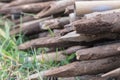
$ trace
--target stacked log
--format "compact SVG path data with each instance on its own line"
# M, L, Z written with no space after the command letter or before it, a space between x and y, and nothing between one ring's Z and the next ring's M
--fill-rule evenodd
M3 0L1 1L0 2L0 14L1 14L10 19L15 25L10 27L11 28L10 32L11 36L16 36L17 34L21 34L21 33L28 37L31 37L31 40L27 41L22 44L18 45L18 49L21 50L26 50L36 48L46 48L50 49L45 54L41 53L42 54L35 56L37 57L28 57L27 56L26 61L34 61L35 58L39 61L43 61L47 62L52 60L53 61L59 62L63 60L66 60L68 56L75 55L73 59L70 64L69 64L51 69L50 70L42 71L39 73L34 74L27 78L27 79L32 80L37 80L40 74L43 78L47 77L53 79L59 78L72 77L80 76L81 80L107 80L110 78L114 78L119 80L120 71L119 67L120 67L120 16L120 5L120 1L88 1L62 0L58 0L60 1L54 0L8 0ZM65 48L62 51L61 48ZM58 49L57 53L56 49ZM35 15L30 15L33 14ZM34 38L32 37L35 36Z

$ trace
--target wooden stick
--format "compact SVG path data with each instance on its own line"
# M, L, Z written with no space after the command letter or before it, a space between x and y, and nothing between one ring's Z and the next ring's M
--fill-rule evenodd
M118 57L112 57L104 59L96 60L86 61L78 62L74 62L70 64L56 68L48 70L41 72L40 73L41 76L44 77L72 77L86 75L92 75L101 73L106 72L119 67L120 65L119 66L120 62L120 56L116 56ZM37 76L35 77L38 77L39 73L35 75Z
M110 10L115 9L119 9L120 7L119 3L120 5L120 1L76 1L75 4L75 11L76 15L79 15L77 16L82 15L94 12L98 12Z
M10 3L4 6L3 8L8 8L9 7L22 5L31 3L35 3L45 1L51 1L49 0L28 0L30 1L26 0L17 0L13 1Z
M120 68L116 69L107 73L102 75L102 77L119 77L120 75Z
M75 33L77 32L76 31L72 31L74 32L71 32L61 37L60 40L69 41L82 42L83 41L88 42L97 40L102 39L116 39L120 38L119 34L110 33L106 34L90 35L80 34Z
M71 5L74 5L75 0L61 0L63 1L58 1L51 4L49 5L51 6L47 7L42 11L35 16L35 18L38 18L47 16L55 14L61 12L63 12L65 9L66 8Z
M39 33L41 30L43 31L39 25L39 22L50 19L53 17L48 17L46 18L40 19L28 22L21 24L16 25L12 28L14 29L11 29L10 34L13 35L17 34L21 32L25 34L30 34L28 35L33 34Z
M25 43L18 46L18 47L20 50L24 50L32 48L45 47L52 48L50 47L54 48L58 48L63 47L61 48L66 47L68 47L78 45L82 44L81 43L71 42L59 40L60 37L43 37L45 38L40 38L36 39L26 42Z
M83 19L76 21L71 24L73 26L75 26L75 31L76 29L77 33L92 34L96 34L107 33L111 32L115 33L119 33L120 31L119 25L120 23L119 24L120 18L120 9L116 9L118 10L114 10L103 12L99 13L101 12L94 14L96 15L93 14L92 16L94 17L91 17L87 19Z
M17 6L9 7L0 9L0 13L4 14L13 13L15 12L13 11L17 12L21 12L32 13L36 13L49 6L49 4L52 4L54 2L50 1L49 2L35 3L28 4Z
M61 17L63 18L59 18L43 21L45 22L40 22L40 24L42 27L41 28L46 30L51 29L59 29L64 27L64 25L69 24L69 17Z
M77 60L85 60L98 59L109 57L113 56L117 56L120 55L120 51L118 49L120 45L119 43L114 43L112 44L104 45L90 48L79 50L76 52Z
M7 4L5 3L0 2L0 9L5 5Z
M18 24L23 23L31 21L36 20L33 16L23 16L22 18L22 22L21 19L18 19L12 21L16 24Z

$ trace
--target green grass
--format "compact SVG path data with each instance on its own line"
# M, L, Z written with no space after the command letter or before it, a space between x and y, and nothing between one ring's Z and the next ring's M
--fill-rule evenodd
M10 30L10 26L13 25L9 20L4 21L0 19L0 24L3 23L4 23L4 25L0 25L0 73L1 77L0 75L0 80L24 80L29 76L32 74L42 71L49 69L53 67L62 66L60 65L68 64L71 58L72 60L73 56L74 55L70 56L67 56L69 57L65 60L58 63L59 62L51 61L47 62L41 61L37 61L35 57L35 56L40 54L43 53L45 54L46 53L46 49L44 48L33 49L26 51L22 51L18 50L17 46L20 44L24 43L24 42L29 39L27 38L26 40L26 37L20 33L20 34L17 35L18 39L17 37L17 40L15 36L10 36L9 32ZM34 57L34 61L30 62L27 61L27 57L30 57L28 56ZM51 30L47 30L52 34L53 37L53 34ZM57 48L56 51L57 53ZM40 80L42 80L41 78Z

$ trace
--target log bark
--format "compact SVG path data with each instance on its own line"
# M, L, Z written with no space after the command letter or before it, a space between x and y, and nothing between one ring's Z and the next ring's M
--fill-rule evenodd
M116 9L118 10L113 10L104 12L98 13L87 19L87 17L85 20L85 18L74 22L70 25L75 26L75 31L76 29L77 33L90 34L94 34L109 33L119 33L120 31L120 26L119 28L120 22L119 24L120 20L120 9Z
M61 48L75 46L75 45L79 45L82 43L72 42L71 42L59 40L60 37L43 37L45 38L40 38L29 41L22 44L17 47L21 50L24 50L32 48L45 47L52 48L50 47L54 48L58 48L63 47Z
M0 9L5 5L7 4L5 3L1 3L0 1Z
M13 23L18 24L27 22L31 21L36 20L33 16L23 16L22 18L22 22L21 19L19 19L13 20Z
M120 68L116 69L107 73L102 75L102 77L119 77L120 75Z
M69 21L69 17L60 17L62 18L58 18L44 21L45 22L40 22L40 24L42 27L41 28L46 30L51 29L60 29L64 27L64 25L71 23Z
M115 9L119 9L120 7L119 3L120 5L120 1L76 1L75 4L75 11L76 15L79 15L77 16L82 15L94 12L98 12L110 10Z
M74 62L70 64L64 66L58 67L60 68L55 68L41 72L40 74L42 77L72 77L86 75L92 75L101 73L106 72L119 67L120 65L119 66L120 62L120 56L116 56L118 57L112 57L104 59L96 60L86 61L78 62ZM39 74L40 73L36 74L37 75L39 75ZM37 77L39 76L35 76Z
M55 3L53 1L49 1L49 2L35 3L28 4L17 6L10 7L4 8L2 8L0 9L0 13L5 14L10 14L16 12L20 12L31 13L35 13L39 12L45 8L49 6L49 4Z
M39 18L51 15L65 11L66 8L71 5L74 5L75 0L61 0L63 1L58 1L49 5L49 7L47 7L44 9L39 13L35 16L35 18Z
M47 1L52 1L50 0L28 0L30 1L26 0L17 0L13 1L10 3L4 6L3 8L8 8L9 7L22 5L27 4L40 2Z
M45 31L43 30L42 30L40 24L39 26L39 22L50 19L53 17L48 17L46 18L40 19L28 22L21 24L20 24L13 26L13 27L10 32L11 35L13 35L17 34L21 32L27 35L31 35L32 33L32 35L40 32L41 31Z
M75 32L77 31L72 31L74 32L71 32L61 37L60 40L68 41L81 42L83 41L88 42L102 39L119 39L120 38L119 34L110 33L104 34L93 35L79 34Z
M120 55L120 51L118 49L120 45L120 43L111 43L113 44L109 44L95 47L85 49L79 50L76 52L77 60L86 60L99 59L113 56L117 56Z

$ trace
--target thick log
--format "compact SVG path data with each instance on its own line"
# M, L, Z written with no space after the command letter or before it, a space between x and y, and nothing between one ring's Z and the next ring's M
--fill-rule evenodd
M116 9L118 10L114 10L103 12L99 13L101 12L94 14L91 15L94 17L90 17L85 19L85 18L74 22L70 24L73 26L75 26L75 31L76 29L77 33L91 34L95 34L108 33L112 32L113 33L119 33L120 31L120 26L119 28L120 22L119 24L120 18L120 9Z
M13 23L18 24L27 22L31 21L36 20L33 16L23 16L22 18L22 22L21 19L12 20Z
M36 13L40 11L49 6L49 4L52 4L53 2L54 1L49 1L49 2L35 3L28 4L17 6L9 7L5 8L1 8L0 11L0 13L5 14L10 14L15 12L19 12L32 13Z
M69 41L82 42L83 41L88 42L97 40L102 39L119 39L120 38L119 34L110 33L104 34L93 35L81 34L76 33L76 31L72 31L74 32L71 32L61 37L60 40Z
M32 48L45 47L52 48L50 47L54 48L58 48L63 47L61 48L65 47L69 47L77 45L80 45L82 43L72 42L71 42L59 40L60 37L43 37L45 38L40 38L29 41L22 44L17 47L21 50L24 50Z
M61 17L63 18L59 18L43 21L45 22L40 22L40 24L41 28L46 30L51 29L60 29L64 27L64 25L71 23L69 21L69 17Z
M116 69L107 73L102 75L102 77L119 77L120 75L120 68Z
M48 17L46 18L35 20L21 24L20 24L13 26L13 27L10 32L11 35L13 35L17 34L21 32L28 35L33 34L40 33L38 32L43 31L39 25L39 22L50 19L53 17Z
M112 70L119 67L120 65L119 66L120 62L120 56L116 56L118 57L112 57L104 59L96 60L86 61L78 62L74 62L70 64L64 66L58 67L60 68L55 68L41 72L37 74L36 75L37 78L39 74L40 75L43 77L72 77L77 76L90 75L94 75L105 72Z
M115 9L119 9L120 7L119 3L120 5L120 1L76 1L75 4L75 11L76 15L79 15L77 16L82 15L94 12L98 12L110 10Z
M0 1L0 10L2 6L3 8L3 6L7 4L5 3L1 3Z
M65 11L65 9L69 6L74 5L75 0L61 0L63 1L58 1L53 3L48 6L50 7L47 7L44 9L39 13L34 17L37 18L48 16L51 15Z
M52 1L50 0L16 0L14 1L13 1L10 3L4 6L3 8L8 8L9 7L22 5L27 4L40 2L47 1Z
M112 44L104 45L90 48L79 50L76 52L77 59L80 60L86 60L97 59L109 57L113 56L117 56L120 55L120 51L118 49L120 45L120 43L114 43Z

